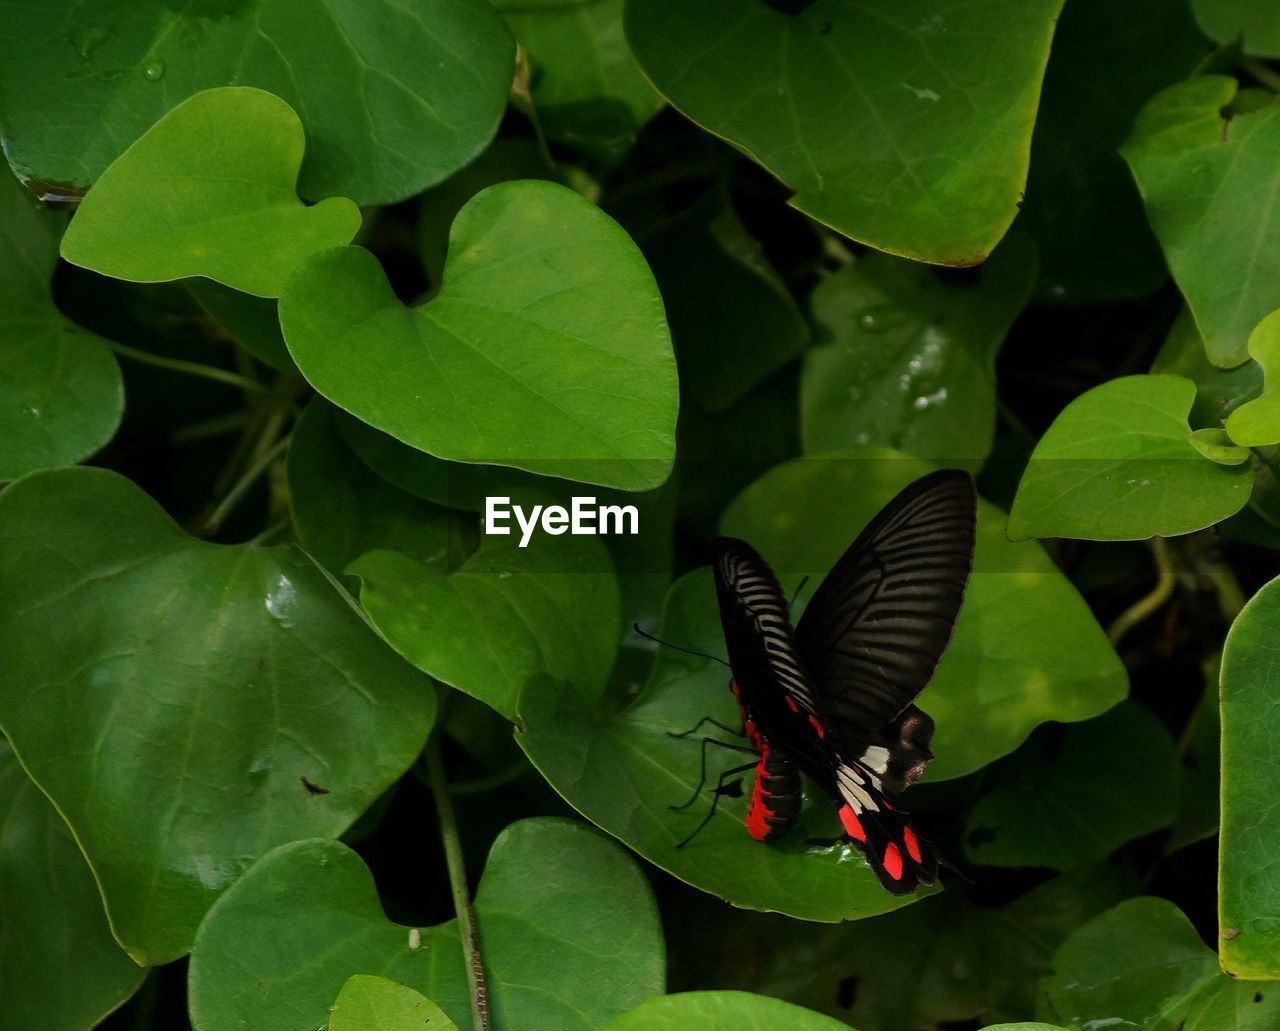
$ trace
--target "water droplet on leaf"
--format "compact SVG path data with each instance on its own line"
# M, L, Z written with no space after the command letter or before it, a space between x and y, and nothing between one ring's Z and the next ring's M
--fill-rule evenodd
M146 63L143 67L142 72L144 77L149 81L157 81L161 79L165 72L165 66L163 61L158 60L154 60Z

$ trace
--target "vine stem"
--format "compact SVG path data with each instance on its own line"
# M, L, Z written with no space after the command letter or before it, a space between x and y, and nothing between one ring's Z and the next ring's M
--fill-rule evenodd
M1176 574L1165 538L1152 537L1151 546L1157 570L1157 580L1153 589L1120 614L1108 629L1108 637L1113 646L1118 644L1122 637L1134 627L1158 610L1171 596L1176 584Z
M432 733L425 752L428 780L434 798L450 883L466 964L473 1021L475 1031L490 1031L487 989L472 905L468 889L464 862L454 809L440 754L440 733L438 729ZM441 704L445 700L442 689Z
M1274 92L1280 92L1280 74L1264 62L1253 58L1246 58L1241 61L1241 66L1259 82Z
M204 534L208 536L216 533L225 519L257 480L285 450L288 446L291 437L286 436L260 454L222 499L206 519L204 525Z
M269 388L262 383L230 371L200 363L165 357L109 340L107 345L116 353L130 360L179 373L196 376L219 382L255 393L269 393Z

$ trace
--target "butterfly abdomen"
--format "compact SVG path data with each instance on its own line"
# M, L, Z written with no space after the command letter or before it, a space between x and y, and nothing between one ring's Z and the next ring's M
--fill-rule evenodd
M800 811L802 800L802 787L798 768L788 757L770 746L767 740L755 735L754 739L760 751L760 758L756 766L753 790L746 818L747 829L753 838L762 841L773 841L785 834L794 823Z

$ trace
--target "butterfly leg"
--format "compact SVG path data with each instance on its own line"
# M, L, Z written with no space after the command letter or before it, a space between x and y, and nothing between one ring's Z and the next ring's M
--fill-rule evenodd
M755 755L755 749L744 745L739 745L704 736L701 747L700 777L692 795L687 802L680 805L672 805L667 807L672 810L681 810L689 807L698 799L707 780L707 745L714 745L732 751Z
M713 796L712 803L706 815L694 831L676 845L676 849L682 849L702 831L714 816L717 810L719 801L724 791L725 781L731 777L739 775L753 769L757 766L757 760L746 764L726 770L721 773ZM683 807L670 807L674 808L685 808Z
M683 738L691 736L708 723L720 730L733 736L741 738L746 736L742 728L734 728L709 716L704 716L691 728L682 732L674 732L668 731L669 736L677 738Z

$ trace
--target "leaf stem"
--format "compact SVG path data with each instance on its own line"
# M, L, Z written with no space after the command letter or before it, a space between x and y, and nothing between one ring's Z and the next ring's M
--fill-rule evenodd
M456 796L485 793L504 786L516 780L531 768L528 760L523 758L502 770L487 776L450 784L449 789L451 795Z
M1241 62L1241 67L1260 83L1274 92L1280 93L1280 74L1264 62L1254 58L1244 58Z
M260 454L250 465L217 505L204 522L204 535L210 536L217 532L226 518L257 480L286 449L290 441L290 436L286 436Z
M1120 614L1108 629L1108 638L1114 647L1125 634L1160 608L1171 596L1176 585L1176 575L1167 543L1163 537L1152 537L1150 545L1157 570L1157 580L1152 590Z
M269 393L269 388L261 382L224 369L195 362L169 358L108 340L107 344L113 351L121 356L137 362L183 374L201 377L255 393Z
M490 1025L486 983L457 825L449 788L443 769L439 745L441 733L438 717L437 728L432 734L424 753L429 783L433 794L466 965L473 1021L475 1031L489 1031ZM440 703L444 702L448 688L441 685Z

